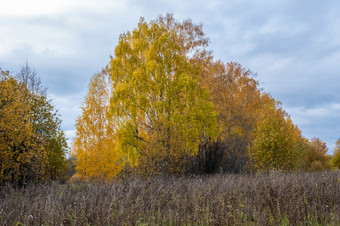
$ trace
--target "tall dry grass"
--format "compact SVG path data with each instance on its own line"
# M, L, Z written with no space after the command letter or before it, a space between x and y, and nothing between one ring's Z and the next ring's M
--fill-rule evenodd
M96 183L86 183L64 184L54 183L43 185L34 185L19 189L15 189L7 185L0 187L0 225L13 225L21 223L27 225L187 225L312 225L321 224L340 225L340 172L322 172L317 173L282 174L276 173L257 175L218 175L206 177L184 178L155 178L146 180L136 179L129 179L125 181L102 184Z

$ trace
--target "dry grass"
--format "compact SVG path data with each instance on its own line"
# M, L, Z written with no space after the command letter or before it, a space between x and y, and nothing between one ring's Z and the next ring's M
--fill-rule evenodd
M67 184L52 183L47 185L34 185L20 189L14 189L7 185L1 187L0 200L0 225L14 225L20 223L28 225L167 225L314 225L321 224L340 225L340 172L323 172L321 173L311 173L289 174L272 173L264 175L219 175L206 177L184 178L155 178L147 180L131 179L121 182L114 182L109 184L89 183Z

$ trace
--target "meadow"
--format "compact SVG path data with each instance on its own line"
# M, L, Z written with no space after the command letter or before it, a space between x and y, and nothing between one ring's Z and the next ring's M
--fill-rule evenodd
M57 182L35 185L30 185L20 188L14 188L7 184L0 187L0 225L7 225L340 225L340 171L331 171L329 172L303 173L286 174L274 172L263 174L246 174L240 175L230 174L207 176L181 177L156 177L148 179L134 178L106 183L91 183L77 182L64 184Z

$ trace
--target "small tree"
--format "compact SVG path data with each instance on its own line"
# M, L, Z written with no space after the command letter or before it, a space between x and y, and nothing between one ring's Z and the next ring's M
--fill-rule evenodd
M338 139L336 143L336 145L333 152L333 157L331 159L332 166L336 168L340 169L340 139Z
M122 167L123 160L116 144L115 130L116 130L114 121L109 110L109 101L110 93L109 82L107 74L103 71L102 73L95 74L91 79L88 93L82 107L82 114L78 117L76 125L76 136L73 143L71 156L72 155L76 156L76 171L79 176L85 179L90 179L109 180L115 177Z
M328 149L325 142L324 142L318 138L313 138L310 142L308 141L306 142L306 146L303 152L302 159L302 165L304 170L307 171L318 171L330 169L331 165L327 154Z
M254 132L254 139L249 149L249 154L252 159L253 165L254 168L261 171L276 170L290 171L298 168L299 164L298 160L302 152L301 147L302 138L300 132L287 115L281 108L278 108L274 105L269 105L262 118L256 125Z
M34 95L30 104L31 108L31 119L33 127L34 133L34 137L38 146L36 150L36 156L39 163L39 168L37 169L40 180L56 180L63 174L66 169L67 165L65 155L67 151L67 144L65 135L61 127L61 120L57 112L54 108L52 104L48 101L46 96L42 95Z

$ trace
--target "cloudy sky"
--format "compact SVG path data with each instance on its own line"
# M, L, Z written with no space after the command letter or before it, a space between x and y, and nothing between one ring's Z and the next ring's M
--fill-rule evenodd
M16 73L26 61L37 71L61 115L63 120L63 128L71 141L74 134L74 125L76 117L80 114L80 106L86 93L89 80L93 74L100 71L108 62L118 41L119 34L135 28L141 16L148 21L171 11L179 21L190 17L194 23L202 23L205 33L210 39L210 46L216 58L225 61L235 61L256 73L263 89L282 102L283 106L307 138L318 137L325 141L332 152L335 142L340 136L340 2L333 0L212 0L175 0L171 1L159 0L37 0L0 0L0 68Z

